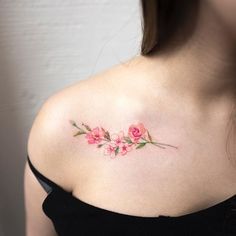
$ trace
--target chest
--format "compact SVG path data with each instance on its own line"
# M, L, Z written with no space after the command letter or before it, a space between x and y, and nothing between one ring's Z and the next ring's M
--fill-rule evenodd
M181 119L181 114L174 119L167 116L158 118L158 122L153 122L150 116L142 118L153 140L158 143L165 144L161 148L148 142L144 147L132 150L125 155L118 155L114 158L110 158L109 155L104 155L103 151L91 146L90 149L84 148L84 157L79 159L78 162L73 164L74 195L83 200L104 208L120 212L124 212L135 215L149 215L159 214L178 215L209 205L213 202L231 195L236 191L236 177L235 168L229 160L226 151L226 138L228 134L225 126L223 120L206 120L198 118L194 119ZM178 148L173 148L167 145L172 145Z

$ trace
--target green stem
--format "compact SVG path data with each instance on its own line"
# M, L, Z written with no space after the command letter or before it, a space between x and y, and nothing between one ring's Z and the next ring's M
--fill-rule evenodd
M149 141L142 137L142 139L146 141L148 143L150 143L160 147L160 145L173 147L174 148L179 149L175 146L174 146L167 144L155 142Z
M150 143L154 144L154 145L164 149L166 148L152 142L147 141L147 142L144 143ZM142 143L138 143L136 144L140 144Z
M100 139L105 141L107 141L103 143L102 142L101 147L105 144L111 141L106 139Z
M170 145L171 144L159 143L155 142L151 142L152 144L160 146L158 145L160 145L172 147L178 149L178 147Z
M178 149L178 147L167 144L154 142L150 142L155 145L156 144L163 145L164 146L168 146Z

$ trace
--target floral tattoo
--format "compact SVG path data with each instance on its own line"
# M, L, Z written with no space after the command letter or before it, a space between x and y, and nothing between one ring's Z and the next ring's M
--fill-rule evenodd
M112 158L116 157L119 153L122 156L126 155L127 153L135 148L136 149L142 148L149 143L161 148L165 149L165 145L171 147L178 149L178 147L167 144L156 142L154 142L148 130L144 126L141 122L134 124L130 125L128 129L128 135L125 135L123 131L111 135L108 131L101 127L96 127L92 129L87 125L83 123L84 129L80 127L72 120L69 120L71 124L79 130L73 135L74 137L80 135L85 134L85 138L87 139L88 144L97 144L97 148L104 147L104 155L108 155Z

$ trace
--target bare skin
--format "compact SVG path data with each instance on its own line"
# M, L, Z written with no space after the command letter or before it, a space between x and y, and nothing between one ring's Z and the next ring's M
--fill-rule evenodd
M232 105L224 102L217 107L211 106L201 109L197 106L189 105L180 100L174 100L169 94L164 95L161 87L158 104L156 99L154 104L139 95L135 95L133 91L139 91L138 85L132 85L132 92L126 95L124 91L125 85L130 87L126 79L140 74L126 68L122 71L121 67L116 67L113 76L109 73L100 78L97 77L88 82L90 88L99 88L99 91L106 91L106 96L95 93L96 105L92 105L96 112L96 116L82 117L77 119L78 123L86 121L91 127L101 126L114 133L122 130L126 132L129 125L137 121L141 121L158 141L177 146L178 150L172 148L160 149L150 145L138 150L134 150L119 158L111 159L93 146L87 143L85 138L81 136L74 138L72 150L70 167L73 173L70 178L74 180L73 191L74 196L84 201L99 207L126 214L144 216L156 216L161 215L178 216L211 206L228 198L236 193L236 168L228 158L224 148L227 135L226 126ZM81 147L76 151L76 144ZM112 101L111 107L107 101ZM120 84L115 83L119 78Z
M119 213L140 216L179 216L205 209L223 201L236 194L236 166L235 145L231 145L233 154L230 161L226 151L226 141L229 130L227 126L232 109L235 104L236 73L235 68L235 35L232 18L224 18L220 4L224 1L210 0L202 6L198 25L192 38L186 45L169 57L157 56L149 58L138 56L79 82L63 90L50 99L40 112L34 124L28 150L32 161L40 171L68 191L72 191L74 197L95 206ZM83 122L92 127L101 126L114 134L121 130L125 132L130 125L136 122L142 122L152 135L155 140L179 147L178 149L170 148L163 149L150 145L133 151L122 157L112 159L104 155L102 151L87 143L85 138L81 136L73 137L75 131L68 120L75 120L79 125ZM44 196L35 180L30 187ZM26 175L27 182L33 177L27 170ZM229 142L236 142L231 136ZM32 200L32 205L39 205ZM40 220L44 215L39 213ZM227 5L225 9L233 9ZM28 205L29 212L33 212Z
M236 32L233 32L232 22L227 19L223 20L224 15L215 14L222 3L210 1L208 4L201 5L199 21L194 34L185 46L169 57L162 57L156 56L149 58L141 56L135 57L121 65L116 66L90 81L91 87L100 88L95 91L105 91L105 95L96 94L96 103L102 112L91 123L96 124L100 123L109 129L115 131L124 129L137 120L142 122L148 126L150 131L155 134L157 139L178 146L178 150L168 149L160 150L150 146L138 151L130 152L127 157L111 161L105 158L97 158L97 152L92 147L89 157L95 160L96 172L88 171L89 176L83 172L82 177L78 174L78 179L86 178L86 184L82 188L75 180L73 194L81 199L101 207L115 211L136 215L148 216L161 215L178 216L211 206L224 200L236 194L236 169L228 158L225 148L226 138L229 131L227 126L235 101L236 76L235 71L236 60L235 55L235 44ZM104 117L105 111L109 109L108 115ZM97 192L94 198L93 192ZM228 4L225 9L229 10Z

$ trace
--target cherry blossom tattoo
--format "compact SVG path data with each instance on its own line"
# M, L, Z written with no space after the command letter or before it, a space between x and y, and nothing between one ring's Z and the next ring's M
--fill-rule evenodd
M122 156L126 155L127 153L135 148L136 149L142 148L149 143L154 145L160 148L167 148L164 146L167 146L178 149L178 147L167 144L157 142L153 141L153 140L148 130L144 126L141 122L136 123L138 124L133 124L129 126L127 135L125 135L123 131L118 132L111 135L108 131L101 127L96 127L92 129L86 124L82 123L83 128L79 127L73 120L69 120L71 124L79 130L73 135L75 137L79 135L85 134L85 138L87 139L88 144L97 144L97 148L104 147L104 155L108 155L112 158L116 157L119 153Z

